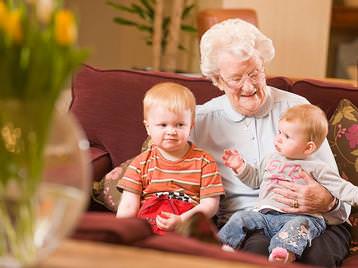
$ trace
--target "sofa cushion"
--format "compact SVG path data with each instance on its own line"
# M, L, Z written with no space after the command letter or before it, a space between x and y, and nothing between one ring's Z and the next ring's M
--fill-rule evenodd
M346 99L342 99L339 104L336 110L329 121L329 132L327 137L339 168L341 176L345 179L350 181L354 184L358 185L358 108Z
M124 244L128 245L152 236L153 234L150 226L148 222L144 220L136 218L126 218L118 219L112 214L101 212L87 212L81 216L75 229L72 235L72 238L83 240L98 241L117 244Z
M329 132L327 137L342 177L347 180L358 186L358 108L346 99L342 99L339 104L336 110L329 121ZM358 208L352 208L350 219L353 225L352 232L352 252L354 248L357 254L358 252L357 248L358 246Z
M121 197L121 193L117 188L118 180L123 176L132 160L133 159L129 159L118 166L119 170L119 176L115 178L109 178L105 176L99 181L94 181L92 187L92 196L93 200L104 206L109 210L113 212L116 212Z
M305 266L297 264L282 265L274 263L269 263L265 257L241 251L233 252L235 253L222 251L220 246L213 244L203 242L198 240L173 233L169 233L163 236L153 235L149 224L144 220L136 218L119 219L108 213L98 213L88 212L81 217L77 226L72 235L72 238L82 240L120 244L158 250L166 252L173 252L182 254L182 258L189 258L184 254L212 258L218 260L237 262L238 267L262 267L273 268L286 267L293 268L314 267L312 266ZM231 266L224 262L221 266L225 267ZM158 257L165 256L159 253Z
M122 178L126 171L133 158L130 159L125 161L118 166L119 170L119 175L115 178L109 178L105 176L99 181L94 181L92 184L92 199L96 202L104 206L109 210L116 213L120 201L121 195L121 191L117 187L118 181ZM148 137L142 145L141 152L147 150L151 145L151 139Z

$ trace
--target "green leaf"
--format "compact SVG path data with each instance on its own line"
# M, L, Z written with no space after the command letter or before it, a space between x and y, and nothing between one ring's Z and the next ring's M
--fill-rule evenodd
M154 2L152 1L144 0L140 0L140 1L145 8L146 10L146 14L147 14L149 19L154 20L154 7L153 9ZM151 2L153 3L150 3Z
M167 16L163 18L162 27L164 33L166 30L168 30L168 27L170 23L170 19L171 21L170 17Z
M178 47L179 50L183 51L187 51L187 49L181 44L179 44Z
M145 11L139 6L135 4L130 5L132 6L132 9L136 11L135 13L139 15L142 19L145 19Z
M194 27L190 25L181 24L181 30L188 32L195 33L197 32L197 29Z
M124 5L117 3L115 3L111 1L107 1L106 3L110 6L111 6L116 9L131 13L136 13L136 10L133 9Z
M186 6L183 11L182 14L181 18L182 16L182 19L188 18L186 17L190 14L191 10L195 7L195 4L191 4L193 5Z
M114 22L122 25L133 26L137 26L137 23L134 22L123 18L121 17L115 17L113 20Z
M150 26L145 25L141 24L137 24L136 26L139 30L151 33L153 33L153 28Z

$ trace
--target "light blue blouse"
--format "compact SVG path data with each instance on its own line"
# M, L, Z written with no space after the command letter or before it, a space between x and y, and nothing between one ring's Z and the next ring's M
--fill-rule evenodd
M191 134L192 142L205 150L212 155L218 164L223 180L226 196L221 199L219 211L217 215L219 219L219 223L224 223L235 212L239 210L249 210L254 208L258 197L258 189L253 189L247 186L239 180L234 172L223 164L222 157L224 149L230 148L237 149L247 162L254 165L260 162L264 156L273 152L274 148L273 142L275 135L278 131L278 124L280 116L288 108L298 104L309 103L306 99L298 95L271 87L267 85L266 90L267 98L261 110L254 116L245 116L235 111L232 107L226 95L220 96L209 101L202 105L198 105L196 111L196 122ZM338 224L347 220L350 212L350 206L342 202L340 202L336 209L324 215L328 222ZM326 139L321 147L313 156L328 164L332 169L338 170L331 150Z

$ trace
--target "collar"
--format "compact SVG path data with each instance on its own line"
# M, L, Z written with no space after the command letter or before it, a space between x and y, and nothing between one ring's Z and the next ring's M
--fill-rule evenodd
M222 100L222 107L224 107L224 111L228 118L233 121L238 122L245 120L247 118L262 118L268 115L272 108L273 103L273 99L270 86L265 85L265 91L266 97L263 104L262 104L260 108L255 115L249 116L244 115L234 110L227 96L223 95L225 96Z

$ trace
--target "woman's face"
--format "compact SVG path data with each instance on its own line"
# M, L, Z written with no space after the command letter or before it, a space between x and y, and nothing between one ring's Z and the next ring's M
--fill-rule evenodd
M247 116L254 115L259 110L265 99L265 77L261 60L255 57L249 59L245 61L239 61L233 54L226 52L221 52L218 57L218 62L219 74L216 80L218 87L225 92L235 110L240 113Z

